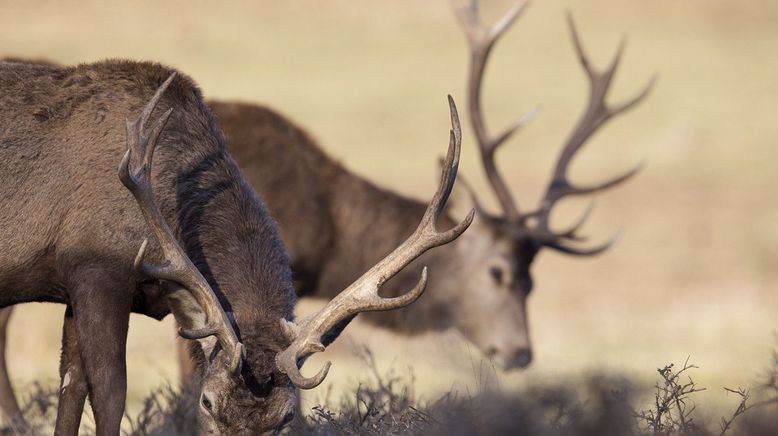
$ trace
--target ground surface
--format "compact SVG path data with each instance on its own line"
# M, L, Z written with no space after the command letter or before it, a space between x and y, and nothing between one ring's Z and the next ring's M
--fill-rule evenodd
M713 401L727 401L718 386L748 385L766 363L778 322L778 203L775 196L778 149L778 31L778 3L771 1L690 0L682 2L592 0L588 1L537 1L495 50L485 86L485 106L495 129L540 103L542 114L499 155L499 161L523 204L533 204L547 180L552 162L586 97L585 82L572 51L564 19L565 10L572 10L596 64L605 65L623 33L630 38L613 97L625 96L640 87L656 70L660 77L654 93L644 105L598 134L575 164L575 180L593 180L644 159L648 166L632 183L599 198L589 231L600 239L622 226L626 234L613 250L595 260L577 260L546 252L535 263L536 289L529 304L536 359L530 371L497 375L506 387L608 368L653 380L653 369L669 361L683 361L689 354L700 367L698 382L714 389L701 394ZM0 53L74 63L113 57L160 60L186 71L200 83L208 97L262 102L276 107L308 127L331 154L370 179L418 198L428 198L434 184L435 160L447 142L445 95L450 92L464 105L465 44L446 1L305 2L136 2L109 5L103 2L0 2ZM453 387L464 389L477 385L480 357L454 334L406 339L357 325L328 353L335 362L328 384L360 379L362 365L349 356L352 344L373 345L381 366L414 367L419 392L432 396ZM36 379L55 381L62 307L38 305L19 309L12 323L11 370L20 387ZM133 318L128 348L131 409L151 389L175 374L172 323ZM487 195L468 126L462 170ZM584 203L570 203L555 216L560 223L570 219ZM486 18L495 18L509 2L485 2Z

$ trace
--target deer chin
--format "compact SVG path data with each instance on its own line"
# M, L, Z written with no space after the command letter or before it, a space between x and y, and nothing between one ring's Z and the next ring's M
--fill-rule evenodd
M467 312L461 312L454 315L455 328L467 341L476 346L482 354L483 358L488 360L497 367L505 371L524 369L532 363L532 352L529 326L527 322L526 299L518 298L514 293L500 292L490 289L490 292L481 292L480 305L469 307Z
M512 337L508 336L504 336L505 341L501 341L497 338L492 337L482 340L473 337L469 337L460 330L459 334L463 336L467 341L476 346L482 354L484 360L488 360L491 364L503 371L514 371L527 369L531 364L533 360L533 352L528 334L517 334Z

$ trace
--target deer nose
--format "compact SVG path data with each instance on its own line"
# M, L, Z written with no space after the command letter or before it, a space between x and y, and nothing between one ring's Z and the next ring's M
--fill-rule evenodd
M510 365L509 369L516 368L524 369L529 366L532 361L532 352L530 348L525 348L517 351L514 355L512 361L513 365Z
M530 348L524 347L505 352L495 347L490 347L485 353L496 362L503 370L523 369L529 366L532 360L532 352Z

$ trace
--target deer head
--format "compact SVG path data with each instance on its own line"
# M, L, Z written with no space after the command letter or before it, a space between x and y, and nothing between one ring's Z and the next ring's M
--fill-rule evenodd
M605 100L624 48L622 43L609 67L603 71L596 70L588 59L571 16L568 20L574 47L590 84L589 100L584 112L563 146L544 196L535 209L520 209L506 182L498 170L495 160L496 151L534 115L534 110L495 136L487 128L481 104L481 86L486 63L494 44L526 8L527 2L518 3L491 27L483 25L480 18L477 0L472 0L466 5L455 5L455 11L470 47L470 65L468 81L468 112L479 147L484 172L501 208L500 214L486 211L474 192L460 179L469 192L468 199L477 212L474 227L457 244L457 249L462 251L461 277L457 292L473 295L459 295L467 312L452 314L452 320L461 332L505 369L524 368L531 362L532 356L527 321L527 298L533 286L530 268L535 256L545 247L573 256L594 256L606 250L616 241L618 234L600 245L584 246L586 238L578 233L591 211L590 206L570 228L560 230L551 228L549 219L554 206L563 198L596 193L613 187L629 179L640 169L640 165L621 175L591 186L583 186L572 183L569 177L569 163L595 131L613 117L630 109L643 100L652 89L653 78L639 94L627 101L613 106Z

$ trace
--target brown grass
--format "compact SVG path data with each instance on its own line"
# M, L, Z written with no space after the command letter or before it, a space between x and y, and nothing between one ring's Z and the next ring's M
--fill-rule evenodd
M424 399L416 394L414 374L392 369L383 373L379 370L374 355L367 349L361 349L357 356L371 372L370 376L336 396L329 392L327 397L304 415L296 418L284 433L292 435L363 435L367 436L454 435L612 436L695 436L772 435L778 422L778 355L774 354L773 361L764 382L752 389L741 388L717 390L717 396L732 395L736 400L725 416L716 417L702 404L698 403L698 394L706 390L691 378L698 368L687 361L681 367L670 364L658 369L658 376L653 391L637 388L625 378L609 374L532 385L518 391L506 391L499 384L483 383L477 392L450 391L432 399ZM196 390L178 391L167 386L154 392L146 398L140 413L126 416L124 436L180 436L197 434L196 415L198 399ZM56 391L48 391L37 386L24 405L24 415L36 434L50 433L56 410ZM95 433L90 419L80 433L91 436Z

